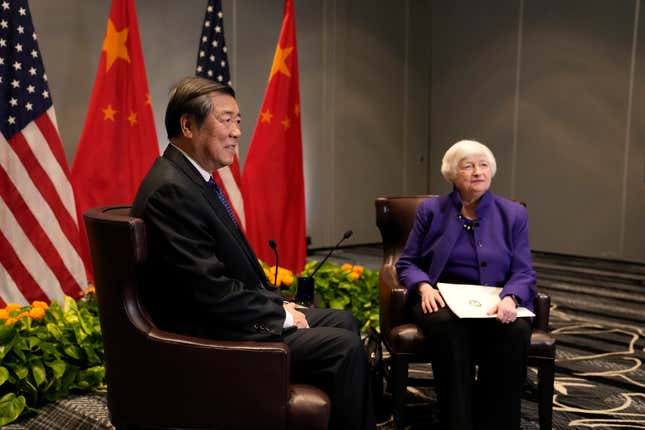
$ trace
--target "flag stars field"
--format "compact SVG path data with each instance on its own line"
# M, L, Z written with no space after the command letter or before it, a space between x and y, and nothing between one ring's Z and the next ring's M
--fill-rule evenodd
M135 126L137 123L137 113L135 112L131 112L127 119L128 119L129 122L131 126Z
M127 27L118 31L110 18L108 22L106 34L103 45L103 51L105 51L107 56L106 67L106 71L109 71L113 64L118 59L122 59L130 63L130 58L126 44L128 36L128 29Z
M268 109L262 112L261 113L261 123L271 123L273 116L273 115Z
M293 51L293 47L282 48L279 46L277 46L272 67L270 74L269 81L278 72L288 77L291 77L291 73L286 63L286 60Z
M104 120L109 120L114 122L115 120L115 116L118 111L113 109L111 104L108 104L106 108L102 109L102 111L104 115Z

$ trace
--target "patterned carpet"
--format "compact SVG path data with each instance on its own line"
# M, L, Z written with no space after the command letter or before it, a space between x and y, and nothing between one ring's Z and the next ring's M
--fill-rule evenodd
M589 428L604 429L645 428L645 300L645 265L539 253L534 253L534 265L538 275L538 289L552 296L551 329L557 340L557 352L553 423L553 429ZM68 398L42 408L39 414L2 428L10 430L114 429L109 423L105 392ZM407 430L438 429L436 399L433 387L409 388L407 407L412 420ZM380 263L380 250L377 246L342 249L331 261L358 263L377 270ZM522 429L537 429L537 405L529 385L522 402ZM379 429L386 430L393 428L388 409L389 395L385 393L383 405L379 410L380 420ZM414 365L410 376L431 379L430 365ZM326 252L315 253L313 258L321 259ZM535 374L531 371L528 378L534 380Z

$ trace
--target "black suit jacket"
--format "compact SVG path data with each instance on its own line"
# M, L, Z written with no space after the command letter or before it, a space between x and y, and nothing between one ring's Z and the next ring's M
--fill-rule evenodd
M162 329L201 337L241 340L280 340L285 314L281 297L267 279L244 235L232 221L214 191L185 156L170 144L162 157L157 159L141 184L134 202L131 213L145 221L148 246L148 259L141 275L144 287L142 297L155 323Z

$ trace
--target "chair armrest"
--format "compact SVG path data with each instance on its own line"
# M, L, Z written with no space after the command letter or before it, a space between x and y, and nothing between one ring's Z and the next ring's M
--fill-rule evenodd
M143 339L118 358L124 361L117 363L111 362L115 369L107 368L108 374L114 372L120 375L108 379L120 386L108 386L108 392L128 393L127 398L114 398L112 403L119 403L115 411L133 409L132 405L137 405L136 409L149 412L155 410L154 416L160 426L179 423L194 423L196 428L212 428L215 423L223 428L234 425L226 420L248 416L248 405L253 405L253 417L264 423L267 428L282 428L286 422L286 408L290 393L290 354L288 346L284 343L219 341L175 334L152 328Z
M285 404L288 398L289 386L290 352L286 343L276 342L222 341L198 338L166 332L155 328L149 334L149 339L157 343L157 347L164 350L164 360L171 362L194 362L194 368L190 370L181 370L201 375L202 379L212 377L217 379L216 390L222 390L226 385L230 390L245 391L249 387L253 393L253 397L263 398L270 397L283 397L281 404ZM195 371L202 365L201 373ZM208 359L213 356L213 360Z
M407 306L407 289L399 282L397 272L395 266L390 263L384 263L381 267L379 274L380 315L381 329L381 333L387 333L394 327L409 322Z
M534 310L536 315L533 322L533 326L535 330L539 330L544 332L548 332L548 324L550 313L550 296L546 294L542 293L538 293L534 300Z

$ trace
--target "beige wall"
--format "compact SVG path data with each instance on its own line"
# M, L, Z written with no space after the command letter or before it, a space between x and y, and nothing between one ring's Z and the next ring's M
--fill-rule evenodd
M374 222L373 198L388 193L446 192L449 188L438 174L441 155L453 141L466 137L481 139L496 152L500 169L493 185L497 193L529 202L532 248L545 251L645 261L645 238L641 228L641 214L645 213L645 80L645 37L640 0L486 0L295 0L299 48L308 233L316 247L334 244L346 228L354 229L353 244L379 241ZM109 0L30 0L68 159L72 160L86 112L109 9ZM166 147L162 120L167 91L174 80L193 71L206 0L136 0L140 29L161 147ZM244 115L243 159L256 122L280 25L283 0L224 0L225 26L234 83Z

